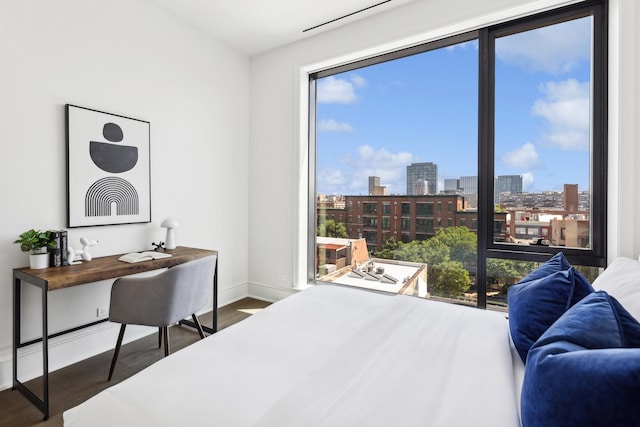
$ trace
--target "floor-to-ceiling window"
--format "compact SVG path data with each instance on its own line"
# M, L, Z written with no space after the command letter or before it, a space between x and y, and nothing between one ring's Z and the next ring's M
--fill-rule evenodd
M588 276L605 263L606 183L606 67L604 2L592 1L475 31L311 74L310 79L311 119L311 201L315 214L309 222L316 240L310 248L309 278L402 293L448 299L478 305L504 305L506 289L542 261L560 250Z

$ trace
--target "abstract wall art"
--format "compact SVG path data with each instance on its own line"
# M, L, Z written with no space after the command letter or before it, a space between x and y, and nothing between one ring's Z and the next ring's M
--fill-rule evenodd
M150 122L66 104L67 165L67 227L74 227L151 222L150 182Z

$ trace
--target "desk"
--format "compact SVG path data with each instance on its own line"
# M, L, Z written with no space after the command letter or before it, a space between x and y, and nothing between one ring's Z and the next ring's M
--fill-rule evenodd
M45 421L49 416L49 381L48 358L48 339L107 321L109 319L104 319L50 335L48 329L48 305L47 300L48 292L103 280L114 279L128 275L171 267L200 258L213 255L218 255L218 251L181 247L165 251L172 254L172 257L136 263L128 263L117 260L122 254L97 258L80 264L42 269L19 268L13 270L14 290L13 373L13 388L18 390L43 412ZM42 292L42 338L25 342L21 342L21 304L22 284L23 280L40 288ZM18 349L42 341L43 361L43 399L41 399L24 384L18 380ZM203 330L214 334L217 330L217 261L216 263L213 284L213 324L211 328L203 325ZM196 326L190 321L185 320L180 322L192 326Z

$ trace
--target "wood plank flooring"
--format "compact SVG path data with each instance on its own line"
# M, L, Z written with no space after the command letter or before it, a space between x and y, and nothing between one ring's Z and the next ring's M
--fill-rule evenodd
M158 334L152 334L139 340L123 345L118 359L118 363L111 382L106 381L112 356L112 350L50 373L50 419L43 422L43 414L20 393L10 389L0 392L0 426L12 427L33 426L56 427L63 426L62 412L79 404L103 390L129 377L162 358L163 350L158 348ZM269 305L270 303L250 298L246 298L218 309L218 331L249 317L252 314ZM198 332L191 328L182 326L174 326L169 329L171 353L176 352L199 339ZM211 325L211 312L199 317L203 324Z

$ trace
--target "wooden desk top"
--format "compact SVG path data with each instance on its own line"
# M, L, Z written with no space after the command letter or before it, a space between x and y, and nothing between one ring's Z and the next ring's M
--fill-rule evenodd
M48 290L55 290L98 281L112 279L137 273L167 268L200 258L208 256L217 255L219 251L184 247L178 247L172 250L165 250L173 256L171 257L135 263L129 263L117 260L122 254L94 258L90 261L84 261L80 264L41 269L19 268L14 270L14 276L27 281L33 280L37 284L44 284Z

